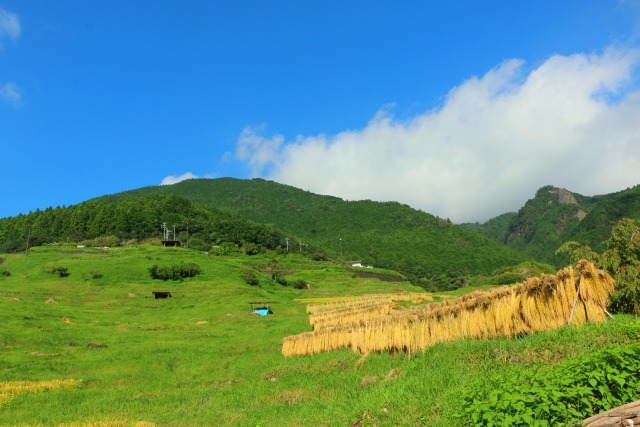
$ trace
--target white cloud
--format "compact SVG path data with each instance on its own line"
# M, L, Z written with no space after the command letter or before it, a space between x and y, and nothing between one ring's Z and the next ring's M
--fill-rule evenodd
M283 136L264 137L261 129L245 129L238 141L237 157L247 163L254 176L261 176L321 194L329 194L349 199L395 200L456 222L483 221L499 214L518 209L541 186L551 184L587 195L615 192L640 183L640 92L633 89L639 82L634 79L634 72L640 61L640 51L630 49L610 48L600 54L581 54L552 57L528 73L519 59L506 61L480 77L473 77L449 91L443 106L404 121L396 120L387 112L381 112L362 129L329 136L298 136L295 140L286 142Z
M174 176L170 175L163 178L160 184L161 185L171 185L188 179L192 179L199 178L191 172L187 172L179 176Z
M22 100L22 95L16 83L7 83L0 86L0 98L3 98L13 105L20 105Z
M278 154L284 142L284 137L281 135L276 135L270 138L265 138L258 134L259 131L264 130L264 126L257 128L245 128L237 141L236 154L237 158L246 162L252 174L256 175L262 173L269 167L273 160Z
M21 30L20 21L17 15L0 8L0 51L3 47L2 42L3 38L7 37L15 40L20 36ZM22 95L16 83L11 82L3 85L0 84L0 98L2 98L14 105L19 105L22 100Z
M21 32L20 18L16 14L12 13L0 8L0 40L5 37L8 37L15 40L20 36ZM0 48L2 48L2 44L0 42Z

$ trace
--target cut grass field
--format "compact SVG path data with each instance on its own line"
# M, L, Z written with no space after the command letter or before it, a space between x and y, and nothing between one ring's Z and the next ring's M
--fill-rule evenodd
M421 291L405 282L383 282L376 278L361 278L335 265L314 263L295 256L216 257L184 249L147 246L79 250L73 246L35 247L30 254L1 255L5 260L1 267L12 275L0 279L0 425L145 425L296 426L401 425L454 426L461 394L472 381L489 377L497 371L545 366L589 354L605 346L631 342L623 326L630 319L618 316L605 324L569 327L516 339L464 341L436 345L407 359L406 354L372 354L364 356L345 350L311 356L284 358L281 353L283 337L310 330L305 302L341 296ZM202 267L203 274L177 283L150 280L149 266L192 262ZM274 266L289 279L303 279L312 286L304 291L273 283L265 266ZM274 315L263 317L248 314L250 301L270 301ZM239 272L244 266L259 269L260 286L245 285ZM154 300L151 291L171 291L173 298ZM64 278L50 272L56 267L66 267L70 275Z

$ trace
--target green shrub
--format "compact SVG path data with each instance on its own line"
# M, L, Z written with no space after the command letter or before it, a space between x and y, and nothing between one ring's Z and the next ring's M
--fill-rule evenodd
M296 289L305 289L307 284L307 282L303 279L296 279L290 282L290 286L294 287Z
M612 313L621 313L634 314L640 316L640 285L636 284L631 284L633 285L620 286L611 294L610 299L609 308Z
M93 239L82 241L81 243L87 246L94 247L100 247L109 246L107 247L116 246L120 246L120 239L115 236L101 236Z
M517 283L522 282L523 278L520 274L508 272L506 272L492 277L494 285L505 285Z
M173 280L175 281L198 276L202 271L200 267L194 263L184 263L180 264L159 267L157 264L149 268L149 273L152 279L161 280Z
M636 265L632 266L627 266L615 275L616 282L615 291L611 294L610 299L609 308L612 313L622 313L640 315L640 266Z
M215 254L221 256L226 256L231 255L237 252L237 248L235 244L229 242L225 242L216 248Z
M11 275L10 271L4 269L0 269L0 277L10 277Z
M285 277L282 273L278 272L274 272L272 275L272 279L277 283L283 286L288 286L289 284Z
M259 254L264 253L264 249L261 245L253 243L244 243L242 247L243 250L246 255L257 255Z
M537 370L512 370L495 376L487 383L477 383L471 387L461 401L462 412L457 415L462 426L567 426L598 413L635 400L640 393L640 384L637 380L637 375L640 370L640 344L631 345L606 348L586 358Z
M248 285L255 286L259 285L259 279L254 270L250 268L246 267L245 267L241 269L240 274L243 279Z
M47 270L49 273L58 275L60 277L68 277L70 274L67 268L68 267L58 266L53 266L55 267L51 267Z
M204 252L209 250L211 247L211 245L203 240L199 238L195 237L189 239L188 244L189 249L191 249Z

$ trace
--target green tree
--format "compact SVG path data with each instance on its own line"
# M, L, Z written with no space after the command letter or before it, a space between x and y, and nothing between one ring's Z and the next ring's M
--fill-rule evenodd
M616 223L612 229L610 238L606 242L606 250L601 254L596 253L588 246L574 241L566 242L557 250L556 254L565 253L569 254L573 263L580 259L584 258L592 262L599 267L604 268L616 279L616 290L612 293L609 306L612 312L623 313L634 313L640 316L640 228L635 220L627 218L623 218Z
M607 242L607 248L603 256L608 270L613 273L616 280L616 291L612 294L610 307L613 311L629 313L640 315L640 228L635 220L623 218L613 227L610 239Z

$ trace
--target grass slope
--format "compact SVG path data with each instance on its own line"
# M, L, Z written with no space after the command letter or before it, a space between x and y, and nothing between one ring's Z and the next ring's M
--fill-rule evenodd
M312 263L297 257L215 257L183 249L140 246L117 248L107 251L61 246L35 247L30 254L3 255L2 269L12 274L0 279L0 385L35 384L0 400L0 425L86 425L97 422L134 426L139 421L161 425L273 425L284 426L409 425L442 426L459 425L454 416L466 387L510 369L532 369L589 354L604 346L617 345L629 340L623 329L627 318L617 316L613 322L540 334L513 340L467 341L435 346L409 360L402 355L372 354L367 357L344 351L284 359L280 351L283 336L309 330L305 307L298 299L419 289L405 283L358 278L353 272L330 264ZM238 273L243 267L262 268L275 265L290 278L301 278L311 283L311 290L299 290L270 283L267 274L259 273L261 285L254 287L245 284ZM152 282L146 270L153 264L164 265L191 261L203 267L203 275L180 282ZM247 315L249 300L270 300L275 315L264 317ZM170 290L174 297L159 301L150 298L152 290ZM48 272L54 267L66 267L71 275L63 278Z

